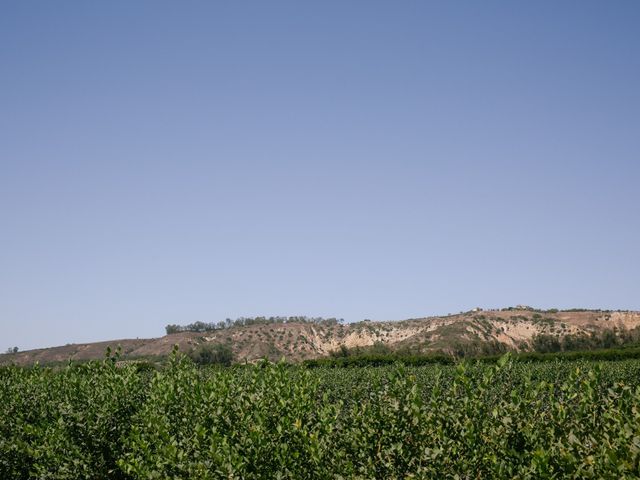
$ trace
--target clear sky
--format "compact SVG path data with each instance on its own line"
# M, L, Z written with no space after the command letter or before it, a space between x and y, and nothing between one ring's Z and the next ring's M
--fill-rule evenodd
M77 342L163 335L165 325L259 315L338 316L348 320L405 318L524 303L545 308L582 307L640 309L640 2L634 1L416 1L216 2L194 1L15 1L0 5L0 350L14 345L22 349Z

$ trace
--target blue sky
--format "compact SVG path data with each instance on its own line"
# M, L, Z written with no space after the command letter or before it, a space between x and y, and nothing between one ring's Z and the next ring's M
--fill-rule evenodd
M640 309L640 3L634 1L438 2L325 1L321 2L78 2L6 2L0 6L0 317L2 349L16 345L22 349L115 338L160 336L166 324L258 315L338 316L347 320L396 319L523 303L547 308L580 307Z

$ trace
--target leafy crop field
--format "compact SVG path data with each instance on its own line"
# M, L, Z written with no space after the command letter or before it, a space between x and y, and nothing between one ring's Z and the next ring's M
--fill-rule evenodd
M306 369L282 364L220 369L195 367L187 358L175 357L159 372L105 361L58 369L8 367L0 369L0 479L283 479L373 479L430 478L487 479L596 478L613 479L640 478L640 361L604 362L513 363L503 358L497 365L461 364L452 366L339 368Z

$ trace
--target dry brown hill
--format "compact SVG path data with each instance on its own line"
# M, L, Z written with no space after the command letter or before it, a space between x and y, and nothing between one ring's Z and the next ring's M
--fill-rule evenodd
M568 335L599 333L606 331L629 331L640 327L640 312L614 311L542 311L525 308L511 308L499 310L472 311L454 315L413 319L401 321L372 322L366 321L349 324L278 323L233 327L204 333L182 332L151 339L126 339L84 344L78 344L0 355L0 363L32 364L36 362L43 364L73 360L78 361L103 358L107 347L114 349L120 345L123 358L146 358L167 356L176 343L184 353L205 344L225 343L231 346L236 362L253 361L266 357L274 361L284 357L291 362L326 356L344 346L348 348L364 348L382 344L393 350L406 350L423 353L438 351L453 353L457 351L476 348L485 344L501 345L506 348L519 351L532 349L532 340L539 334L560 339Z

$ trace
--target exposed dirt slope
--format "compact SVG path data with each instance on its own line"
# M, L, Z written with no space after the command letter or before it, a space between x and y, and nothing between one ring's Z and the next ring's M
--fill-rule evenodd
M158 357L168 355L176 343L185 352L205 343L226 343L231 344L236 361L253 361L265 357L274 360L284 357L291 361L322 357L344 346L351 348L384 344L395 350L403 348L421 352L438 351L450 352L461 346L486 342L499 342L512 349L527 350L534 335L542 334L552 335L560 338L568 334L588 333L614 329L629 330L640 327L640 312L581 311L577 312L547 312L522 309L469 312L447 316L383 322L361 322L343 325L319 325L304 323L283 323L237 327L205 333L184 332L153 339L119 340L85 344L78 344L0 355L0 363L32 364L36 362L43 364L73 360L99 359L104 357L107 347L121 347L124 358Z

